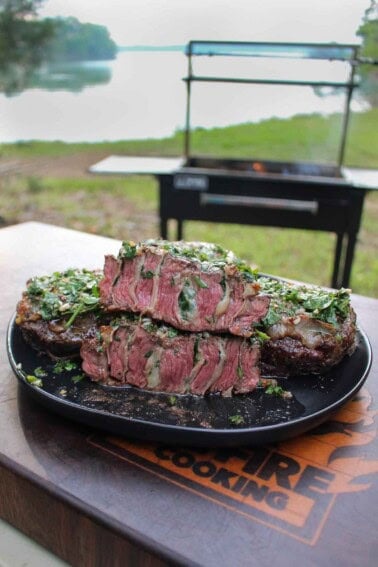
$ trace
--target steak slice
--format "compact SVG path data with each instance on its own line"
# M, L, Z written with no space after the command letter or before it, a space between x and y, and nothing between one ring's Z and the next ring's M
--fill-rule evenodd
M223 248L212 244L192 242L174 242L149 240L138 244L124 242L118 257L105 256L104 278L99 284L101 303L105 310L140 313L184 331L203 332L230 333L237 336L248 337L253 335L255 325L261 322L267 313L269 305L269 295L261 293L256 273L244 262Z
M131 385L148 390L181 394L192 394L203 395L209 392L230 395L234 393L246 393L255 389L260 379L258 364L260 356L260 348L257 342L230 336L219 336L207 333L192 333L180 332L168 326L154 323L148 318L139 319L124 316L113 324L100 327L100 334L83 340L81 351L83 371L94 381L113 386Z

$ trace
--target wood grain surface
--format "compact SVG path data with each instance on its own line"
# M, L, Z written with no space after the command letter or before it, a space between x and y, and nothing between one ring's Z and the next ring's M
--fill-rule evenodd
M2 287L0 306L1 327L0 392L0 516L71 564L83 566L166 565L292 566L293 562L304 567L345 565L362 567L374 565L377 554L378 448L376 399L378 395L378 364L374 361L368 380L358 396L320 428L296 439L268 447L248 447L226 450L185 448L132 441L126 437L116 437L67 420L46 410L20 390L7 360L5 342L7 325L29 277L71 267L102 267L104 253L117 253L120 244L113 240L38 223L26 223L0 230L0 268ZM375 353L378 346L378 300L353 295L359 322L369 336Z

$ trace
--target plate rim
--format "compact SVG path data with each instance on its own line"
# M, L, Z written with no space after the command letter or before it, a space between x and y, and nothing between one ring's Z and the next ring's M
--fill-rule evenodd
M251 437L250 442L254 442L253 437L260 435L264 437L269 437L269 433L290 433L291 429L299 428L299 432L293 434L296 436L308 431L325 420L327 416L331 415L351 399L361 389L369 374L372 366L373 354L371 344L367 334L359 325L357 329L357 335L363 342L366 358L362 374L349 390L341 397L313 413L283 422L252 427L214 428L204 428L184 425L170 424L115 414L105 410L86 407L63 398L59 398L55 395L45 390L36 387L26 381L15 359L12 347L13 336L16 331L15 312L8 323L6 342L8 358L12 369L20 385L24 386L29 394L42 403L46 407L69 408L75 413L82 413L99 418L100 416L115 422L119 421L125 424L125 431L119 434L128 435L127 429L130 424L135 426L150 428L154 430L180 433L185 437L191 434L211 439L226 436L228 441L240 437L242 442L244 437ZM60 414L71 420L89 424L87 420L81 420L66 416L64 412L57 410ZM288 439L290 435L278 435L279 439ZM26 348L33 348L25 342ZM109 430L106 426L101 429ZM43 403L47 399L50 403ZM90 427L95 427L91 422ZM310 425L315 421L315 425ZM129 437L133 437L132 432Z

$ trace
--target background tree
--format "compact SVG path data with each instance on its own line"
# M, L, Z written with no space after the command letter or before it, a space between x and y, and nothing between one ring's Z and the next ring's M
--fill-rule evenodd
M377 63L378 59L378 4L373 0L369 8L366 10L364 20L357 33L362 39L362 43L360 52L360 56L369 60L373 63L375 60L375 64L360 65L358 70L361 80L361 84L360 91L372 106L378 106L378 67Z
M0 90L9 94L25 87L34 71L42 62L45 57L47 44L53 35L54 25L51 20L38 21L36 12L44 0L0 0Z
M106 27L89 23L81 23L75 18L51 18L39 20L36 13L44 0L0 0L0 90L8 94L19 92L29 86L35 85L38 80L38 71L42 63L115 59L117 48Z
M52 20L54 27L54 35L49 44L49 61L111 60L115 58L117 51L117 47L115 43L111 38L109 32L105 26L89 23L81 23L76 18L71 17L67 18L56 18Z

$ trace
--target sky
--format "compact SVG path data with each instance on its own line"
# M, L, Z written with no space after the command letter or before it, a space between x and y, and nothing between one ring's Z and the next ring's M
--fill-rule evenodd
M184 45L190 40L199 40L315 42L356 42L355 33L369 4L369 0L45 0L43 7L39 12L41 16L74 16L82 22L88 22L106 25L114 41L119 45Z

